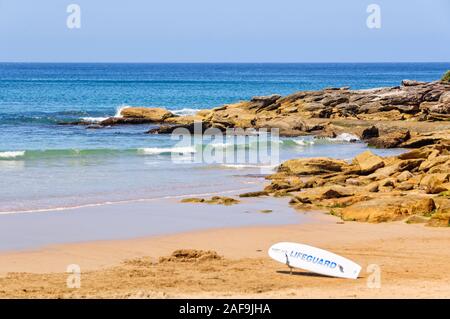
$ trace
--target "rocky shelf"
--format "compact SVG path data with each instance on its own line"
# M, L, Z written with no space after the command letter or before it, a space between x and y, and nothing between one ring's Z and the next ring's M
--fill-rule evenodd
M414 150L395 157L381 158L368 151L357 156L351 163L328 158L314 158L289 160L280 166L277 173L267 177L272 182L264 191L245 194L241 197L262 196L290 196L292 205L300 209L325 209L345 220L375 222L405 220L409 223L425 223L431 226L450 226L450 81L423 82L405 80L397 87L379 88L363 90L351 90L347 88L328 88L318 91L304 91L283 97L279 95L255 97L250 100L221 106L210 110L202 110L191 116L177 116L165 109L155 108L129 107L123 110L120 117L113 117L98 123L96 127L126 124L143 124L152 123L158 125L148 134L171 134L174 129L182 127L194 132L194 123L201 122L202 133L209 128L216 128L221 130L241 128L277 128L282 136L314 135L332 137L342 133L357 134L371 146L383 148L403 147Z

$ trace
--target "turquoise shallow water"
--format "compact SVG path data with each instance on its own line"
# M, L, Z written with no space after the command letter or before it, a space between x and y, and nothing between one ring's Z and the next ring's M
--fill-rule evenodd
M56 123L88 118L95 119L113 115L123 106L162 106L181 114L249 98L256 95L289 94L299 90L309 90L333 87L350 86L354 89L398 85L402 79L437 80L445 70L450 68L450 63L417 64L7 64L1 63L0 70L0 212L13 212L85 205L115 201L130 200L245 188L256 180L245 176L259 173L259 168L253 167L182 163L172 163L170 150L177 143L169 137L143 134L150 126L127 126L93 130L75 126L61 126ZM296 139L280 143L280 159L304 156L329 156L348 159L367 148L363 143L348 143L345 139L312 143ZM395 150L380 153L394 153L399 151Z

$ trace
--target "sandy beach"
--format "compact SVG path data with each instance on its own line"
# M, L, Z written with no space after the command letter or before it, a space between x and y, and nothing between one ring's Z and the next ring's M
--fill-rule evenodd
M54 245L32 251L2 253L0 267L0 298L35 298L178 298L182 297L293 298L448 298L450 294L450 251L445 249L450 243L447 229L426 227L422 225L408 225L402 222L383 224L342 223L338 218L314 212L315 217L307 223L281 226L269 226L226 228L118 241L98 241L74 244ZM331 278L297 270L291 276L287 267L272 260L266 254L271 244L280 241L291 241L305 243L333 251L359 263L363 268L357 280ZM189 261L167 260L158 261L160 257L169 256L177 249L191 249L215 251L221 258L193 258ZM69 289L65 283L69 275L65 271L68 264L78 264L81 269L81 288ZM381 280L379 288L373 288L373 272L369 266L375 264L380 270Z
M135 302L119 300L143 299L147 311L179 316L260 316L304 314L304 305L314 307L314 316L328 309L335 317L341 305L345 314L362 314L336 299L350 299L353 304L365 299L393 299L392 304L411 310L418 299L450 299L450 18L450 1L294 1L83 1L72 2L0 0L0 200L0 299L12 304L15 313L28 307L16 307L24 299L68 300L74 306L78 299L114 299L106 308L118 314L117 303L134 307ZM333 299L324 308L312 299ZM437 307L420 307L428 313ZM415 299L406 304L395 299Z

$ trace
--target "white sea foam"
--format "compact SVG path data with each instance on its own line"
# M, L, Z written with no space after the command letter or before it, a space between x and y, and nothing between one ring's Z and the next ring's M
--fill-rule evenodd
M82 120L88 122L94 123L98 123L103 121L109 118L107 117L83 117Z
M171 110L171 111L173 114L182 116L185 115L195 115L201 109L184 108L183 109L177 110Z
M342 133L336 136L337 137L332 138L326 137L328 138L317 137L316 140L318 144L339 143L345 143L352 142L356 142L360 140L359 137L353 134L349 133Z
M353 134L349 133L342 133L337 136L332 140L347 142L357 141L360 140L359 137Z
M25 155L25 151L7 151L5 152L0 152L0 158L12 158L23 157Z
M121 114L124 109L130 108L130 106L126 105L123 105L119 106L116 110L116 112L114 116L115 117L119 118L122 117L122 114Z
M293 142L300 146L304 146L313 145L314 143L314 141L308 141L301 139L297 139L299 140L293 140Z
M138 153L140 154L149 155L155 155L169 153L173 154L174 153L187 154L191 153L195 153L196 151L195 147L191 146L193 147L182 147L162 148L157 147L153 148L142 148L138 149Z
M278 165L267 165L249 164L222 164L220 165L227 168L240 169L251 168L270 169L274 170Z
M294 145L301 146L307 146L314 145L315 143L315 142L311 140L299 139L286 139L288 140L283 140L277 141L278 144L291 145L296 144Z

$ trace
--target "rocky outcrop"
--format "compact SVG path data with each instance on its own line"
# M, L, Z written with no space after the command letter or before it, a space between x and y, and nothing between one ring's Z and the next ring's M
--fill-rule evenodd
M317 175L329 173L341 172L350 166L348 163L342 160L338 160L327 158L309 158L305 159L297 159L289 160L283 163L279 168L279 172L283 172L289 175Z
M111 117L104 120L99 123L100 126L108 126L124 124L140 124L157 123L161 123L175 115L165 109L161 108L130 107L121 110L120 117Z
M348 88L334 88L317 91L305 91L282 97L278 95L255 97L250 100L221 106L208 111L202 111L193 116L185 117L171 117L164 123L175 124L187 124L194 121L205 121L209 126L224 130L228 128L278 128L282 136L296 136L310 134L333 136L339 129L337 121L387 122L392 121L444 121L448 119L449 113L449 105L450 83L438 81L434 82L421 82L404 80L402 86L396 87L353 91ZM412 136L414 129L394 132L376 127L378 133L366 130L363 135L363 139L371 139L370 143L377 147L398 147ZM346 129L353 134L352 127L360 127L358 123L351 124L347 122ZM163 125L160 133L168 131ZM394 129L396 125L392 125L390 129ZM342 127L340 132L345 131Z
M411 135L409 130L399 130L399 131L388 133L378 137L370 138L367 141L368 145L371 146L379 148L395 148L407 141L411 138Z
M440 140L438 143L421 147L394 157L381 157L367 151L357 156L351 163L327 158L290 160L284 163L278 168L277 173L267 177L271 182L264 191L275 196L290 196L292 205L300 209L321 208L327 208L333 214L339 216L345 220L371 222L382 222L402 220L407 220L411 223L423 220L430 226L448 226L450 211L450 140Z
M155 108L135 107L129 107L121 110L121 114L120 115L124 118L137 118L146 119L155 123L159 123L163 122L167 119L174 116L173 114L165 109L161 108Z
M372 127L375 123L379 132L367 131L363 135L363 139L372 139L371 144L380 147L397 147L408 139L407 130L411 136L418 131L413 127L391 136L382 136L395 131L394 123L399 121L416 122L432 121L447 122L450 118L450 82L445 81L423 82L408 80L404 80L401 86L395 87L369 89L365 90L351 90L347 87L339 88L327 88L317 91L302 91L283 97L279 95L262 96L254 97L250 100L220 106L210 110L203 110L194 115L184 116L177 116L167 110L159 108L129 107L122 110L119 117L111 117L99 123L100 126L106 126L124 124L145 124L150 123L161 124L160 128L155 129L151 133L171 133L169 126L183 125L188 126L197 121L205 122L206 126L224 130L228 128L278 128L281 135L292 136L311 134L331 136L346 130L351 133L361 128L366 129ZM73 124L88 125L89 123L81 121ZM381 123L389 123L386 129Z

